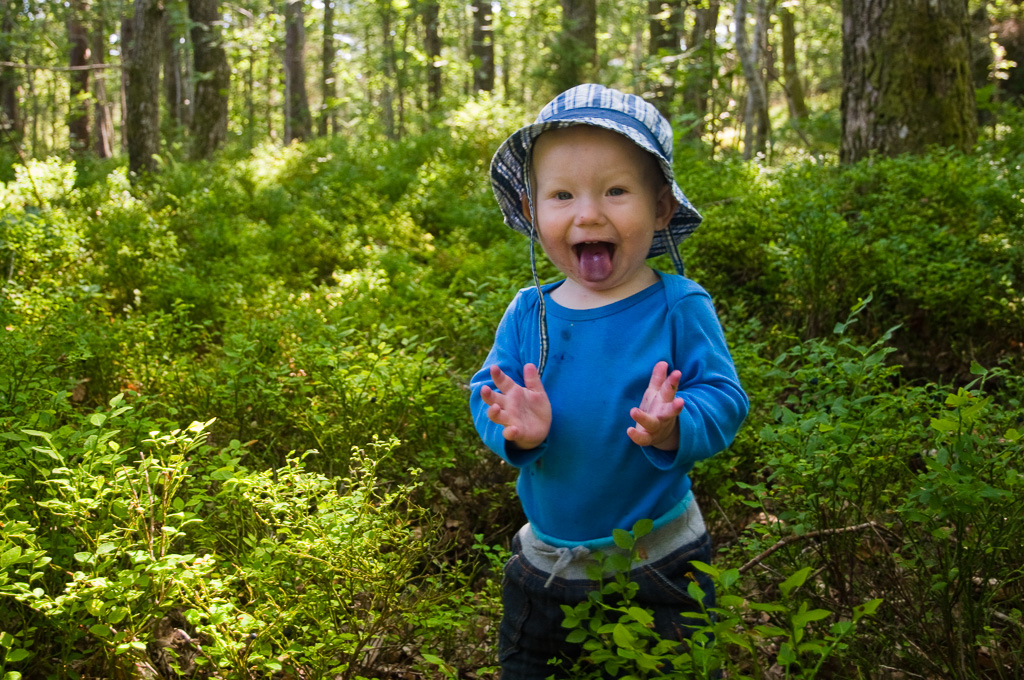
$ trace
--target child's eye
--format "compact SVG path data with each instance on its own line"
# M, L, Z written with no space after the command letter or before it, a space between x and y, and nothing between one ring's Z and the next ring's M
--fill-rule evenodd
M559 200L568 200L572 198L572 195L568 192L564 191L560 191L555 193L555 198Z
M618 187L616 187L609 190L608 193L611 196L618 196L622 195L626 193L625 189Z

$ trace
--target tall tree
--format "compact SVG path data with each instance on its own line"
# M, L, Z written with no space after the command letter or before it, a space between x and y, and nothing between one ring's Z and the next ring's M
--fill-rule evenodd
M682 43L686 5L686 0L648 0L649 29L650 39L650 54L670 66L663 77L653 84L654 96L651 101L663 115L669 116L676 88L677 59Z
M90 74L89 69L91 54L86 15L89 8L87 0L73 0L67 8L66 22L69 44L69 65L71 69L69 76L69 95L70 107L68 115L68 124L69 140L72 151L77 153L88 150L91 144L90 139L89 113L90 109L89 99L91 95L89 86Z
M99 158L110 158L113 154L113 124L110 104L108 100L106 86L106 71L102 68L98 68L93 78L94 126L94 151ZM102 67L105 62L106 41L108 37L104 4L101 2L96 5L92 35L91 64Z
M160 88L160 38L164 9L160 0L134 0L131 13L123 19L121 35L124 47L123 60L125 138L129 159L129 169L135 176L155 170L156 165L154 157L160 150L159 106Z
M305 45L304 0L286 0L285 9L285 51L284 62L286 95L285 100L285 137L286 141L308 139L311 135L312 123L305 83L304 49Z
M736 0L734 15L737 53L740 59L748 91L745 115L744 158L749 159L755 154L762 154L766 152L769 122L767 93L758 58L760 40L755 41L755 47L751 46L747 32L747 0ZM765 0L758 0L758 29L754 34L761 36L761 23L760 18L766 11L764 7Z
M579 84L590 77L596 64L597 56L597 40L596 29L597 23L596 0L560 0L562 11L561 32L557 40L554 56L556 60L554 75L554 84L559 91L564 90Z
M21 136L22 124L18 101L19 77L14 69L0 66L0 128L10 136L16 139ZM0 10L0 61L7 62L13 62L14 58L13 44L14 40L15 18L20 10L20 2L16 0L3 0Z
M432 110L436 110L441 99L442 77L440 61L441 57L441 39L439 29L439 0L423 0L421 4L421 19L424 30L424 49L427 60L427 91L428 107Z
M782 49L784 84L791 118L799 120L808 117L808 111L802 81L797 62L796 47L796 31L794 14L788 6L784 6L779 9L779 15L782 31Z
M182 51L181 39L183 31L182 25L185 21L177 21L176 12L169 10L165 12L162 30L163 74L165 109L167 116L167 125L173 129L183 124L184 120L184 104L185 100L182 61ZM179 8L175 5L171 5L175 9Z
M495 72L494 63L493 14L491 0L473 0L472 10L474 16L472 37L473 83L473 91L492 91L494 87Z
M888 155L921 151L933 144L969 150L976 140L977 130L974 93L970 64L970 26L966 0L843 0L843 72L841 161L854 162L876 152Z
M720 10L719 0L705 0L694 9L694 21L689 40L690 50L686 68L686 82L684 92L685 108L695 116L697 123L693 129L693 136L699 138L704 134L709 109L708 105L716 73L716 55L717 43L716 36Z
M225 140L227 135L228 97L230 82L230 71L218 24L220 17L219 0L188 0L195 75L196 73L195 98L191 125L192 143L192 157L197 158L208 158Z
M318 121L318 132L320 136L325 136L330 133L337 131L337 124L334 100L336 96L336 82L334 74L334 59L335 55L334 32L334 8L335 4L333 0L324 0L323 27L323 41L321 83L322 97L321 111Z

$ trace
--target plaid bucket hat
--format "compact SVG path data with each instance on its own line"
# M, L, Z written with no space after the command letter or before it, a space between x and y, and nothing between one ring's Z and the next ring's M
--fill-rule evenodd
M679 204L666 229L655 232L648 258L669 252L677 268L681 270L681 263L676 247L698 227L702 218L675 181L673 167L673 137L670 125L655 107L640 97L595 84L583 84L563 92L545 106L533 123L517 130L500 145L491 162L491 185L507 225L516 231L536 240L537 236L532 222L522 211L522 196L531 196L528 173L535 141L545 131L577 125L590 125L621 133L656 158L664 176Z

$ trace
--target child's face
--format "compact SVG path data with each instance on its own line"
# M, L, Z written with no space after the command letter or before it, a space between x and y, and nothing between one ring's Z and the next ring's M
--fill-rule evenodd
M645 288L656 280L646 261L655 230L666 227L677 204L654 158L623 135L593 126L579 125L545 132L538 138L533 150L533 167L539 239L547 255L568 280L565 285L584 296L596 294L607 300L622 299ZM529 216L529 208L524 199L524 212Z

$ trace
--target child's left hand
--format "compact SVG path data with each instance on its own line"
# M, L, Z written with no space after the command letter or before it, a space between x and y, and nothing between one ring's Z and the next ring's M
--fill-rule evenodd
M630 415L636 423L635 427L628 428L627 433L630 439L639 446L651 446L664 450L676 450L679 444L679 435L678 417L684 407L684 400L676 395L682 372L676 370L668 373L668 362L660 361L654 367L649 385L645 392L640 406L631 409Z

